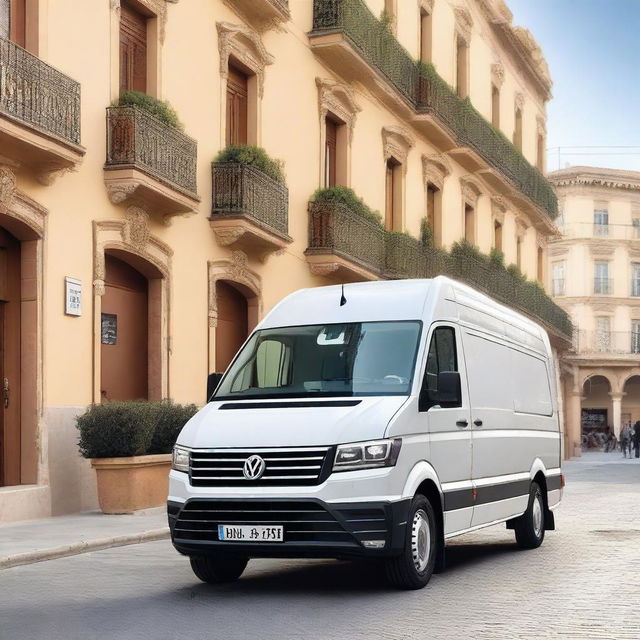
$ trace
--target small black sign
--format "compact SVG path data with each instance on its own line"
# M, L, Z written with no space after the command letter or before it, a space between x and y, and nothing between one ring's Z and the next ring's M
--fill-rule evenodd
M101 343L107 345L115 345L117 340L117 314L101 313Z

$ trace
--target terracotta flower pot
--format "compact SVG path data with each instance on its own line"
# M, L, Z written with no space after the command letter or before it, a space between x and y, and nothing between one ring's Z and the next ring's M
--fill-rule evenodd
M168 476L171 464L171 454L157 454L140 456L113 458L95 458L91 460L92 467L96 469L99 506L104 514L122 514L145 508L161 506L166 503L168 492Z

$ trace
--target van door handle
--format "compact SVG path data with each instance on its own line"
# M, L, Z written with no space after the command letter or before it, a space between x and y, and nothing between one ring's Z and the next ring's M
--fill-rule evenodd
M473 424L478 427L482 426L483 422L481 419L477 419L475 420L474 420Z
M466 420L459 420L456 422L456 426L463 428L468 426L468 421Z

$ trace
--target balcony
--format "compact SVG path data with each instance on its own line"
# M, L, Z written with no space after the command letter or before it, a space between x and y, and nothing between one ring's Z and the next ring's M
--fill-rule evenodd
M591 331L581 330L576 333L574 340L575 349L578 356L587 355L591 357L602 357L606 358L619 357L627 358L637 361L640 351L640 332L632 331Z
M431 67L418 64L398 42L389 29L374 16L362 0L314 0L313 29L309 34L310 44L315 53L347 80L356 80L366 85L375 96L401 117L407 118L419 130L441 149L448 152L468 171L480 173L499 192L516 201L518 205L547 220L557 217L557 199L551 186L540 172L532 166L503 134L493 128L467 100L460 99L453 90Z
M352 281L373 280L381 279L385 264L385 231L381 226L352 211L341 203L325 204L309 203L309 245L305 253L311 272L315 275L325 276L332 275L344 280Z
M276 26L290 19L289 0L227 0L228 4L234 8L241 15L255 28L259 31L264 31L271 27Z
M123 107L108 107L107 112L107 159L104 168L104 180L111 200L115 203L136 202L165 217L194 212L200 202L197 195L196 178L197 142L139 107L127 106Z
M252 166L233 163L212 163L212 208L210 224L220 245L240 249L249 253L257 253L260 259L264 259L269 253L282 249L293 240L288 234L288 190L284 185Z
M384 274L387 279L410 278L426 278L426 255L425 248L421 242L408 234L395 232L385 232L385 265Z
M594 224L586 222L583 223L577 222L575 223L569 223L559 227L559 231L564 238L574 238L589 239L593 238L599 240L603 239L614 240L640 240L640 226L631 224Z
M595 277L593 291L594 295L611 295L613 292L613 279L605 277Z
M58 172L74 168L80 163L85 151L80 145L80 119L81 105L79 84L12 42L0 37L0 147L3 156L33 171L40 183L49 184Z

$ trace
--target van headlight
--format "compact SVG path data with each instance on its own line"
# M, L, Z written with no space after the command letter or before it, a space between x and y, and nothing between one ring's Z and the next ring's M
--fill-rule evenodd
M373 468L394 466L398 458L402 442L401 438L382 440L339 445L337 449L333 468L333 472Z
M177 446L174 446L172 460L172 469L183 472L189 472L189 450L185 448Z

